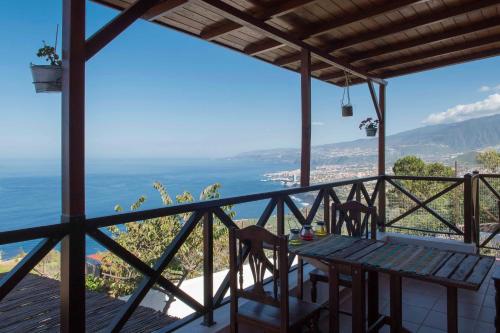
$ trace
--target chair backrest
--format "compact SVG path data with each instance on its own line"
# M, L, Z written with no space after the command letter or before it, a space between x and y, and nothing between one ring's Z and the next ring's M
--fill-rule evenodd
M242 229L232 228L229 235L230 267L231 311L231 319L236 319L235 312L237 312L238 303L238 299L242 298L269 305L280 308L281 316L281 327L288 327L288 240L287 236L276 236L264 228L257 226L250 226ZM241 265L241 258L247 256L254 284L248 288L244 288L243 265ZM266 291L264 288L264 276L267 270L272 274L273 280L272 291ZM271 258L266 257L264 249L267 250Z
M341 234L344 226L349 236L354 237L364 237L369 238L376 239L376 230L377 226L376 219L376 207L372 206L367 206L357 201L350 201L343 203L333 203L331 210L332 212L330 229L333 234Z

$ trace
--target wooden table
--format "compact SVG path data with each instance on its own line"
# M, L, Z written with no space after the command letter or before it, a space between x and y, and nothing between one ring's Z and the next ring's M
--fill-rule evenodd
M320 260L328 265L331 286L329 295L330 307L330 331L335 332L339 331L338 308L338 277L339 269L349 267L352 278L352 287L353 307L352 314L353 332L365 332L365 284L368 289L368 320L369 330L376 330L385 324L391 324L391 332L402 332L406 331L402 326L402 298L401 281L402 277L412 278L439 284L447 288L447 302L448 332L458 332L457 289L478 290L494 262L495 258L414 245L393 243L368 239L362 239L336 235L329 235L311 242L304 242L300 245L295 246L289 245L289 251L302 257ZM378 312L378 272L388 273L390 277L390 317L380 316ZM365 272L368 272L368 284L365 280Z

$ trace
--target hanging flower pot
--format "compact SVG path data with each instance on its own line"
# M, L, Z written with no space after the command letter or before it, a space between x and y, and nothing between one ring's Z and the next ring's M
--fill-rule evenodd
M368 127L364 130L366 130L366 133L368 137L372 137L376 136L377 130L377 128L372 127Z
M58 92L62 91L62 78L63 74L62 63L55 47L50 46L43 42L44 46L37 51L37 56L44 59L49 63L46 65L35 65L31 64L31 70L36 93ZM57 43L57 32L56 34L56 45Z
M378 125L379 121L378 120L374 120L370 117L362 121L359 126L359 129L363 129L364 128L368 137L375 137L378 129Z
M342 117L349 117L353 116L353 107L350 101L349 82L349 80L348 73L345 73L345 82L341 103Z
M346 105L342 105L342 117L349 117L353 116L353 108L351 104L344 104Z
M31 70L36 93L61 92L62 90L62 75L63 73L62 66L58 65L35 65L31 64Z

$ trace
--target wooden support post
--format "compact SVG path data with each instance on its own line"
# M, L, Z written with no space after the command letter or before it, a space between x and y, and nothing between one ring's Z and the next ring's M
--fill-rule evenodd
M378 175L385 178L385 141L386 133L385 129L386 107L386 86L382 84L379 87L379 108L381 117L379 120L378 149ZM386 213L386 188L385 179L382 179L380 185L378 196L378 207L379 221L381 224L381 231L385 231Z
M447 287L447 332L452 333L458 333L458 306L457 287Z
M379 318L379 305L378 272L372 271L368 271L368 281L367 285L368 291L367 290L368 298L368 327L370 327L376 323ZM378 332L378 328L373 331Z
M302 187L310 186L310 174L311 152L311 72L310 68L311 60L311 56L309 51L303 48L301 55L301 98L302 120L302 132L301 155L301 176L300 183Z
M402 285L401 283L402 277L397 275L393 274L390 277L390 306L391 328L391 333L402 332L403 327L402 324Z
M494 282L495 292L495 307L496 309L495 314L495 318L494 325L495 323L496 332L500 332L500 266L496 265L498 266L494 266L493 271L492 278Z
M339 296L339 275L338 268L336 264L329 264L329 277L330 285L328 289L329 291L329 332L336 333L340 332L339 322L340 320L339 313L340 307Z
M472 241L473 210L472 191L472 175L467 173L464 177L464 243L471 243Z
M61 285L60 289L61 301L61 331L66 333L85 332L85 232L84 228L85 218L84 148L85 94L85 0L63 0L63 9L62 53L63 65L62 110L62 210L61 223L69 223L70 227L69 234L63 238L61 246Z
M351 264L352 288L352 333L362 333L366 332L365 309L366 311L365 302L365 272L364 272L361 264Z
M204 305L206 312L204 316L203 325L206 326L211 326L215 324L213 317L213 245L213 212L208 212L204 214L203 225L203 234L204 256L203 268L204 292Z
M302 300L303 299L304 289L304 272L303 270L304 262L301 256L298 257L297 270L297 298Z

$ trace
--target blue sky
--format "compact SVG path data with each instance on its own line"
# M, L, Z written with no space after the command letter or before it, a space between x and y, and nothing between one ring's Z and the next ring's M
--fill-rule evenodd
M87 64L87 157L92 158L119 158L222 157L245 151L279 147L298 147L300 143L300 84L299 75L200 40L139 20ZM29 68L29 62L40 62L34 55L43 40L53 42L56 24L61 20L61 1L46 0L42 1L0 1L0 39L4 47L0 57L0 113L0 157L5 158L40 158L57 159L60 155L60 94L35 94ZM470 117L500 112L500 57L390 80L387 93L388 113L387 122L388 134L394 133L431 123L461 120ZM363 134L356 126L366 116L375 116L366 85L354 87L351 94L356 114L352 119L341 118L339 107L342 89L314 80L313 85L313 145L362 138ZM88 36L116 15L116 11L88 2Z

